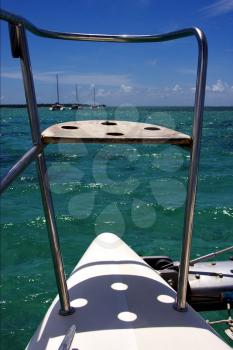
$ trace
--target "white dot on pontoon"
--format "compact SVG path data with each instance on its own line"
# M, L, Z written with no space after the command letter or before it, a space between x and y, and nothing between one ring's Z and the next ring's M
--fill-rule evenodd
M157 298L158 301L164 303L174 303L175 301L176 300L172 297L168 295L159 295Z
M128 289L128 285L123 283L117 282L119 283L113 283L111 286L112 289L120 291L126 290Z
M88 301L87 299L82 298L78 298L72 301L71 302L71 306L74 307L85 307L83 306L87 305Z
M117 315L118 319L122 320L120 321L130 322L135 321L137 319L137 315L135 313L129 312L122 312Z

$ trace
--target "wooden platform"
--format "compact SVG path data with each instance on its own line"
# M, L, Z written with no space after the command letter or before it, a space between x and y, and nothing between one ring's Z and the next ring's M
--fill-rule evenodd
M162 144L164 143L181 145L191 147L192 143L192 138L188 135L158 125L126 121L108 120L109 121L101 120L90 120L88 121L72 121L53 125L43 131L42 136L43 143L47 144L52 143L78 143L82 142L87 143L137 143L158 144Z

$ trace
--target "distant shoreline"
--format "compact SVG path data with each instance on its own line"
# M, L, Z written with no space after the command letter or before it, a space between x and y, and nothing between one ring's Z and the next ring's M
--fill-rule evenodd
M151 105L146 106L142 105L143 106L137 106L135 107L150 108L190 108L194 109L194 106L155 106ZM25 104L0 104L0 108L25 108L28 106ZM207 108L215 109L213 108L224 109L233 109L233 106L205 106L205 110ZM51 107L52 103L38 103L37 106L40 107ZM80 107L86 108L90 108L92 106L89 104L80 104ZM73 104L67 103L63 103L64 107L71 107L72 105ZM118 106L112 106L98 105L101 107L106 107L115 108ZM123 108L125 107L123 106L122 106Z
M23 108L27 107L27 104L0 104L0 108ZM52 103L38 103L37 106L40 107L50 107L54 104ZM79 104L80 107L87 108L91 107L93 105L87 104ZM70 103L62 103L63 106L68 107L70 107L74 104ZM97 105L100 106L105 106L103 105Z

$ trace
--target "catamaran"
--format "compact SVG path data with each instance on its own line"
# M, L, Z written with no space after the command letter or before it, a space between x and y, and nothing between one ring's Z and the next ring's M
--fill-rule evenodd
M79 102L78 91L78 87L76 83L75 87L76 95L76 103L71 106L71 109L82 109L82 106Z
M7 189L12 182L32 161L36 159L42 197L57 285L58 295L49 308L44 318L27 346L28 350L78 349L83 350L114 350L125 349L129 350L158 348L165 350L194 350L198 349L213 350L231 349L197 311L225 309L229 314L227 319L215 321L225 324L227 333L231 338L233 325L230 313L233 297L233 265L231 260L211 263L205 261L210 258L233 249L232 246L206 255L190 261L192 233L197 185L207 65L207 41L203 31L195 27L175 31L159 35L115 35L85 34L54 32L37 27L23 18L2 10L0 14L0 19L9 22L10 34L13 58L20 58L32 136L33 146L8 172L1 181L1 192ZM185 148L191 153L181 256L179 263L166 256L141 257L116 235L110 232L104 232L96 237L74 269L66 282L58 236L55 216L44 152L45 146L58 143L79 143L142 144L174 144ZM197 40L199 53L193 128L192 136L158 125L137 122L110 120L73 121L52 125L41 133L34 85L26 34L26 30L36 35L47 38L79 41L135 43L150 42L154 43L180 39L193 36Z
M59 83L58 74L56 74L56 78L57 94L57 102L50 107L49 110L53 111L57 110L61 110L61 111L65 109L64 105L59 103Z

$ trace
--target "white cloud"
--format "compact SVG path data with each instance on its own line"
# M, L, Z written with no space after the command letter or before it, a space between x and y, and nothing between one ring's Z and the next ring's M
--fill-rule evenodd
M130 78L126 75L122 75L99 73L85 74L81 74L75 73L75 74L63 72L64 71L58 72L53 72L49 71L50 72L34 72L33 76L34 76L35 81L45 82L46 83L55 83L55 75L58 73L59 77L60 84L72 84L95 85L116 86L123 85L127 88L126 84L130 84ZM14 71L6 71L1 73L2 77L12 79L22 79L22 75L20 71L12 72Z
M213 17L225 14L233 11L233 0L218 0L212 4L203 8L201 11L205 13L207 16L212 17Z
M18 72L11 72L5 71L7 72L1 72L1 76L5 78L14 79L22 79L22 75L20 71Z
M110 90L102 89L98 89L96 95L98 97L103 97L110 96L111 95L111 91Z
M212 93L216 93L220 94L223 93L227 93L231 92L231 89L233 92L233 87L230 87L228 83L226 82L221 81L223 80L218 79L216 82L211 85L207 85L206 88L206 92ZM192 87L189 89L193 92L197 91L196 90L196 87Z
M220 92L220 93L224 91L225 89L225 85L227 84L224 84L221 80L217 80L217 81L216 83L212 85L212 91L215 92Z
M181 92L182 90L182 89L179 84L176 84L172 89L173 92Z
M223 82L223 81L219 79L216 83L212 84L211 86L207 86L206 90L210 92L216 93L220 93L227 92L230 90L229 84L227 82Z
M100 73L86 74L72 74L68 73L68 74L64 73L64 74L60 76L60 83L63 84L76 84L91 85L118 86L122 84L125 84L129 82L129 80L128 76L124 75L104 74ZM45 80L45 76L40 74L35 74L35 79L38 80L42 81L48 81L48 77L47 76ZM50 76L50 82L54 82L54 76Z
M125 93L129 93L132 92L133 88L132 86L126 85L125 84L121 84L120 88L121 92Z

